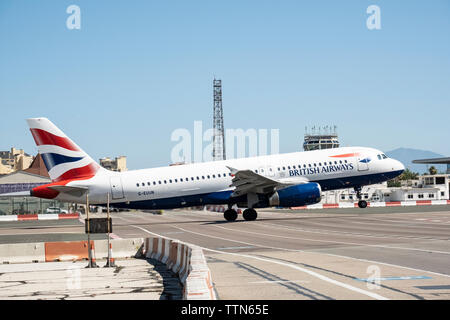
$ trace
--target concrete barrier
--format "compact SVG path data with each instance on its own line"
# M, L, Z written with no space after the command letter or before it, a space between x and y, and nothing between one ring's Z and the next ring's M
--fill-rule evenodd
M184 299L216 299L210 271L207 265L202 249L197 246L165 238L158 238L110 239L114 259L127 258L139 256L151 257L166 264L168 268L177 274L184 287L183 295ZM15 244L0 244L0 263L21 263L88 260L88 241L67 241L62 242L23 243ZM93 256L96 260L108 258L108 249L107 240L92 240Z
M46 261L45 250L45 243L17 243L13 244L0 244L0 263L23 263L44 262Z
M140 238L133 238L131 239L111 239L110 241L112 249L114 259L121 259L135 257L139 252L144 243L144 239ZM94 243L96 259L108 259L108 244L107 240L93 240Z
M199 299L204 300L215 300L216 296L212 281L211 273L207 265L206 260L200 247L177 241L164 238L147 238L144 242L144 255L158 260L166 264L168 268L177 274L184 287L183 292L183 298L189 300Z
M74 213L70 214L34 214L12 215L8 215L0 216L0 222L13 221L24 221L45 220L51 220L72 219L79 219L79 214L77 213Z
M416 201L403 201L381 202L368 202L368 207L389 207L408 206L412 206L435 205L450 205L450 200L418 200ZM358 208L358 203L338 203L336 204L318 204L296 207L292 207L289 209L296 209L294 210L303 209L318 209L341 208Z
M88 250L87 241L68 241L64 242L48 242L36 243L0 244L0 263L23 263L40 262L63 261L79 261L88 259ZM111 242L114 259L119 259L135 257L142 247L144 242L143 238L135 238L133 239L112 239ZM106 259L108 256L108 251L107 240L93 240L94 256L95 259Z

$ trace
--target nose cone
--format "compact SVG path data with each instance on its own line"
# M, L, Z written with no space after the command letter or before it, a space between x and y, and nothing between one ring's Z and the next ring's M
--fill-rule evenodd
M404 172L405 168L405 166L399 161L394 159L390 159L392 160L392 171L397 172L398 172L398 176L399 175Z

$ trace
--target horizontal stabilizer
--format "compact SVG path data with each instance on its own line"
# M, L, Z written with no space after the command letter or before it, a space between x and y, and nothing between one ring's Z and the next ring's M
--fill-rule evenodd
M86 187L66 186L62 185L56 185L52 186L49 186L48 189L54 190L59 192L77 197L83 196L88 190L88 188Z
M0 197L18 197L31 196L30 191L19 191L21 192L4 193L0 194Z

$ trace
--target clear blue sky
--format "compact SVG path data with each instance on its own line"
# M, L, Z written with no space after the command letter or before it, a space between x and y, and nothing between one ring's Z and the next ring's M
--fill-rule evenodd
M399 147L424 149L450 156L450 0L421 1L330 1L241 1L136 1L48 0L44 1L2 0L0 4L0 151L15 146L32 153L38 152L24 120L29 117L48 117L95 159L105 156L127 155L129 168L134 169L169 164L171 148L176 144L170 141L171 133L178 128L193 130L194 120L202 120L205 126L212 126L212 81L215 76L223 81L225 128L280 128L280 152L300 151L305 126L336 124L342 145L370 146L386 151ZM73 3L81 8L81 30L68 30L66 8ZM374 4L381 8L381 30L367 30L367 7Z

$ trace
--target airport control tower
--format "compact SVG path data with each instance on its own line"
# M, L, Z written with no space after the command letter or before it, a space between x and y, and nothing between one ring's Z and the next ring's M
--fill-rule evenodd
M304 151L318 150L323 149L338 148L339 146L338 136L336 131L337 127L335 126L330 126L318 127L314 126L309 130L305 126L305 133L303 147Z

